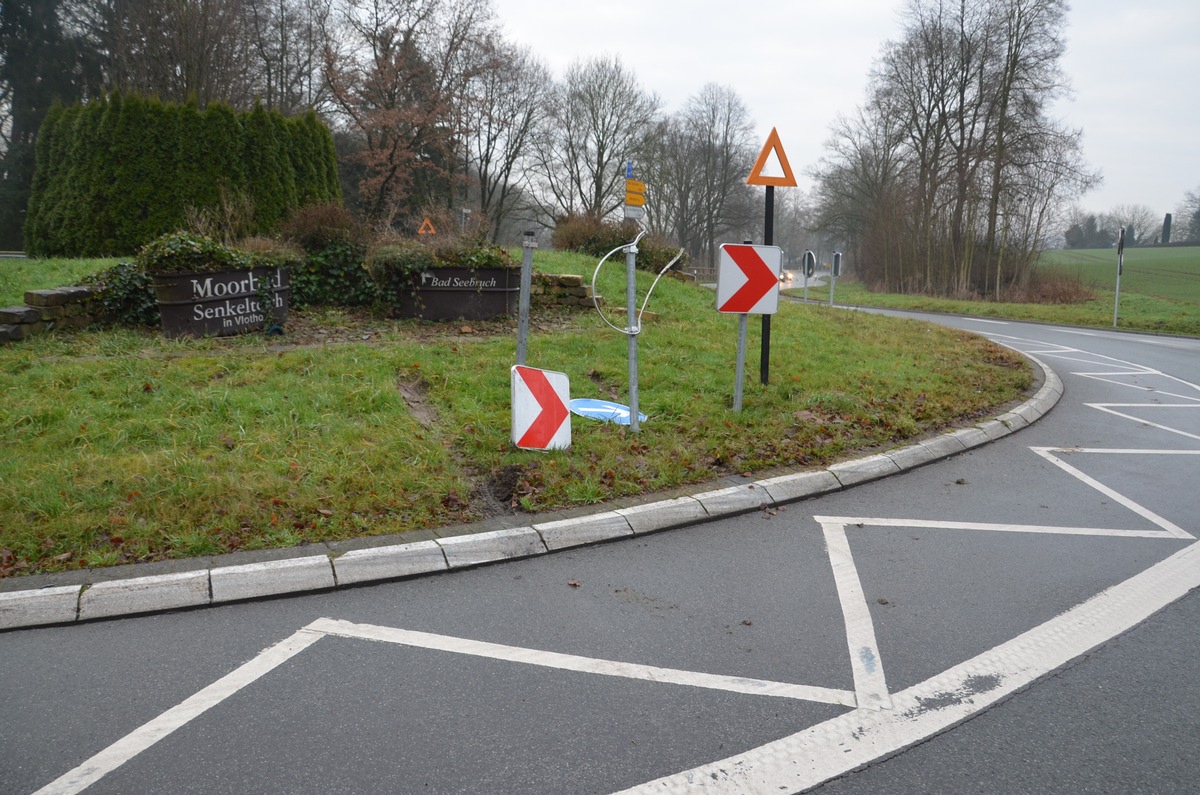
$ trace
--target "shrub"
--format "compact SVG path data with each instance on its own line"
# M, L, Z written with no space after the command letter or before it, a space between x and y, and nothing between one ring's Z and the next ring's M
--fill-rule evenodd
M640 228L634 221L615 222L602 220L591 216L567 216L557 222L552 239L552 245L557 248L583 253L599 258L613 250L629 243L637 237ZM651 236L645 236L638 242L637 268L657 272L661 270L678 254L678 250ZM675 266L681 268L688 262L686 253Z
M233 245L234 241L250 233L253 228L254 208L252 199L246 192L221 186L217 192L217 200L208 208L189 205L183 210L183 223L187 231L217 240L227 245Z
M1079 274L1071 274L1058 269L1045 268L1034 271L1029 277L1027 286L1023 289L1011 289L1006 291L1003 300L1024 303L1066 305L1084 303L1096 298L1095 292L1085 284Z
M377 288L380 299L386 304L393 306L401 295L412 294L415 276L438 265L432 248L414 240L396 237L390 237L370 247L364 266Z
M381 300L386 304L395 305L399 296L413 294L417 275L426 270L450 267L478 269L483 268L513 268L517 266L506 250L498 246L469 241L444 241L437 245L429 245L410 238L388 235L375 243L368 252L365 263L366 270L377 286Z
M272 238L263 236L255 236L240 241L237 245L238 250L247 254L254 268L269 268L273 269L284 267L291 270L303 267L305 259L304 253L299 248L292 244Z
M291 269L291 301L296 305L338 305L359 306L371 304L378 299L377 288L362 265L366 250L367 230L339 203L305 205L296 211L283 223L282 230L283 239L300 247L305 254L304 261Z
M152 276L134 262L121 261L117 265L82 280L79 284L97 287L101 289L94 299L102 308L107 321L118 325L137 326L157 326L160 322L160 315L152 284Z
M46 114L35 151L36 167L25 225L25 249L36 256L88 256L125 253L180 225L187 207L227 215L219 191L248 195L250 219L256 232L272 231L286 212L300 201L330 201L339 199L332 136L312 113L294 121L260 108L241 114L214 102L204 109L116 93Z
M150 275L189 273L207 273L247 268L251 265L250 255L204 236L186 232L173 232L156 238L142 247L136 258L137 265Z
M306 252L314 252L333 244L346 243L360 245L366 242L368 235L365 226L358 222L345 207L336 203L318 203L303 206L294 211L283 223L280 230L282 238L299 246Z

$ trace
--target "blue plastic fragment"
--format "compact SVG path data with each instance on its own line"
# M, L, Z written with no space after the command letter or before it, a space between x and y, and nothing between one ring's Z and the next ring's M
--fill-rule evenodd
M608 401L593 399L580 398L569 400L569 408L571 412L580 416L623 425L630 425L630 407ZM639 412L639 423L646 421L646 415Z

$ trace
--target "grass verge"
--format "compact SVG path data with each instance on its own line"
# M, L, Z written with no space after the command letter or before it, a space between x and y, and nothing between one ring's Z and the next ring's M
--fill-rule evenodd
M1093 286L1094 299L1069 304L1017 303L980 300L958 300L918 295L875 293L868 290L859 282L840 280L835 284L834 301L842 305L867 306L1007 319L1096 328L1112 328L1116 290ZM1136 292L1123 281L1118 316L1118 328L1168 334L1200 336L1200 300L1185 301ZM810 289L810 300L828 301L828 286ZM788 294L799 295L802 291L791 289Z
M0 308L24 304L24 295L27 290L47 289L74 284L91 275L117 264L118 259L47 259L5 258L0 260Z
M0 348L3 389L0 423L0 576L90 567L442 527L508 511L539 512L661 490L730 474L822 465L966 421L1019 397L1032 381L1022 358L974 336L911 321L784 303L773 320L771 384L763 387L757 379L758 321L752 321L743 412L732 412L738 317L716 313L711 290L665 278L654 291L639 341L640 409L650 417L636 436L626 428L573 417L573 446L566 451L524 452L510 444L510 367L516 355L515 321L433 324L328 310L297 312L283 341L254 334L231 338L170 341L152 332L113 330L47 336ZM572 396L626 400L627 341L590 312L541 311L534 319L527 364L568 373ZM594 259L538 251L539 271L592 275ZM623 304L623 267L615 265L601 273L599 292L607 297L610 321L624 325L611 306ZM644 296L654 275L639 273L639 288Z

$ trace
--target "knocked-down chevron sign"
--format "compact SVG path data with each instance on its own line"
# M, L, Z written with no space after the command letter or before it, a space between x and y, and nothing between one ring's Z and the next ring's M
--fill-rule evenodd
M567 374L517 365L511 371L512 417L512 440L517 447L525 449L563 449L570 446L571 436L568 405L569 401L569 380Z

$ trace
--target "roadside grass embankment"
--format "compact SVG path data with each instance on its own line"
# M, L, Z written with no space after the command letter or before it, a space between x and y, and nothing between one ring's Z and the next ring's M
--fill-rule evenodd
M1009 319L1096 328L1113 328L1116 267L1116 250L1089 250L1085 251L1048 251L1043 253L1040 267L1075 279L1094 294L1092 299L1070 304L1000 302L988 300L965 301L918 295L874 293L858 282L839 279L835 286L834 303ZM1167 334L1200 336L1200 247L1151 249L1127 248L1122 276L1117 328ZM810 300L829 301L826 287L810 291Z
M441 528L509 511L539 512L663 490L734 474L824 465L970 420L1020 397L1031 383L1030 366L1018 355L975 336L922 323L784 302L773 321L770 386L757 383L758 323L752 321L743 412L732 412L738 317L716 313L711 290L664 278L653 293L639 343L640 408L649 417L635 436L625 427L573 417L571 449L549 452L521 451L510 444L510 367L515 361L516 321L429 324L329 309L296 311L284 337L244 336L201 340L167 340L154 331L120 329L51 334L1 348L0 451L0 576L120 564ZM547 311L534 317L526 364L566 372L573 396L627 401L627 340L588 312ZM624 268L606 266L598 284L611 320L622 327ZM539 250L535 263L542 272L593 274L595 259ZM642 296L654 274L638 273Z
M44 259L6 258L0 260L0 308L24 304L24 295L27 290L48 289L74 284L91 275L117 264L120 259Z

